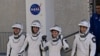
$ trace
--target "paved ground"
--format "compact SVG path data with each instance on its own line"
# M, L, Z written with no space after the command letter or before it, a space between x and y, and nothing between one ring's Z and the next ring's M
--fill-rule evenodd
M1 56L7 56L5 55L0 55Z

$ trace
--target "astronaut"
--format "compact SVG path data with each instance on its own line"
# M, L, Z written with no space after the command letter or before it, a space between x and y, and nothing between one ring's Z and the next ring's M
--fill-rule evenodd
M95 56L96 47L96 43L95 36L90 33L89 32L90 25L89 22L85 21L82 21L79 25L80 29L78 34L75 35L75 39L74 39L72 51L71 56L76 56L74 55L79 56Z
M63 36L61 34L61 28L59 26L55 26L51 28L50 29L52 40L48 41L44 46L45 47L41 49L47 51L45 50L49 50L49 56L61 56L60 51L62 47L64 50L67 50L69 47L68 43L66 41L68 40L63 39Z
M20 24L14 24L12 27L13 31L13 35L10 36L9 39L7 46L7 56L18 56L18 53L23 45L25 39L25 35L22 34L23 30L23 26ZM25 55L24 53L23 56Z
M41 56L41 51L40 53L41 48L42 47L40 47L43 35L40 31L41 27L41 24L39 20L34 20L31 25L31 30L32 34L28 34L25 41L23 46L19 52L19 54L23 53L23 52L25 49L28 44L28 56Z

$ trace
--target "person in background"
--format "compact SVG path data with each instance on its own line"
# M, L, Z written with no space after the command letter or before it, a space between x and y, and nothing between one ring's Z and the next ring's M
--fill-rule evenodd
M93 13L92 17L90 18L90 22L91 28L90 26L90 31L94 36L95 34L96 40L96 49L97 47L96 51L96 55L94 56L99 56L100 54L100 3L97 3L96 6L96 13Z

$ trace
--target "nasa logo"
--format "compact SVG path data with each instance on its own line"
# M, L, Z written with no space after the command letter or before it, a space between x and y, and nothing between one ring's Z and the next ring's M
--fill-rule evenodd
M32 4L30 8L30 12L34 15L38 15L40 12L40 6L37 4Z

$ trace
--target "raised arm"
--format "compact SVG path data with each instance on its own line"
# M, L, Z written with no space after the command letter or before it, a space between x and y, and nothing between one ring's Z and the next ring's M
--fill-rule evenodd
M62 46L64 50L67 50L69 47L68 43L66 39L62 39Z

